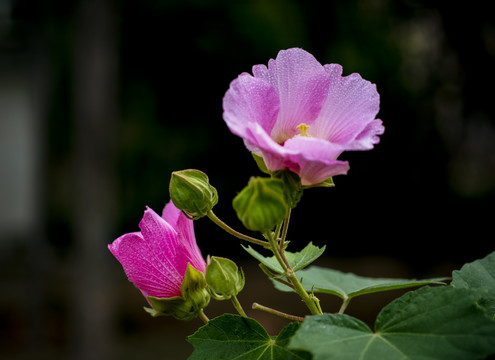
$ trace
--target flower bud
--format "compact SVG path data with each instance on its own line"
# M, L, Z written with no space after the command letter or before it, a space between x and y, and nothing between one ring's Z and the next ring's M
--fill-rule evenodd
M236 211L238 217L247 229L264 232L272 229L284 219L287 213L288 208L284 196L284 187L282 181L278 179L266 178L256 178L252 177L248 184L233 200L233 206Z
M295 208L301 198L303 194L303 188L300 179L298 175L290 171L286 170L281 170L273 173L273 177L281 180L284 186L284 193L285 199L288 205L291 209Z
M228 259L219 257L212 257L208 259L208 263L205 275L206 281L214 297L219 300L228 299L238 294L243 289L245 281L243 271L238 269L237 265L232 261Z
M182 296L177 296L169 298L159 298L148 296L148 300L153 308L145 308L146 311L155 317L165 315L173 316L177 319L186 321L191 320L197 317L202 309L207 306L210 300L210 295L207 289L206 281L203 273L197 270L190 264L188 264L181 290Z
M210 185L206 174L198 170L181 170L172 173L170 184L170 196L175 206L181 210L187 215L193 219L197 219L204 216L215 206L218 201L218 197L216 189Z
M152 305L152 308L145 307L145 309L150 315L154 317L163 316L172 316L179 320L188 321L193 319L197 317L200 313L195 311L193 303L185 300L184 298L179 296L168 298L158 298L150 296L148 298L149 303Z

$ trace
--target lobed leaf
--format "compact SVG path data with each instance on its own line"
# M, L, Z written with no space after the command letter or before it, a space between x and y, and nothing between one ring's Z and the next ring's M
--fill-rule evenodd
M342 314L327 314L308 317L290 341L289 348L310 351L314 360L338 359L383 360L444 360L467 360L484 358L495 353L495 322L486 317L484 309L477 305L480 295L476 291L445 286L447 287L424 287L408 293L392 302L381 311L377 318L374 332L363 322L350 316Z
M364 277L349 273L345 273L337 270L315 266L304 270L298 271L297 275L302 281L303 287L308 291L316 293L326 293L335 295L345 300L349 300L357 296L372 293L407 288L421 286L431 284L443 284L449 278L439 278L419 280L413 279L376 278ZM289 287L278 282L274 281L275 287L282 291L293 291Z
M322 255L325 250L326 246L320 248L314 245L310 242L306 247L299 252L293 253L285 251L285 255L289 263L294 271L300 270L307 266L313 262ZM252 246L245 247L243 246L244 249L261 263L266 266L273 271L279 274L283 274L283 270L275 257L276 256L269 257L265 257L251 247Z
M495 251L484 258L464 265L461 269L453 272L451 285L460 288L467 288L475 290L481 293L482 297L480 303L483 306L487 309L487 315L495 319Z
M300 326L300 323L291 323L284 328L276 338L272 339L261 325L253 319L230 314L224 314L210 321L199 329L192 335L188 337L188 341L194 346L194 351L188 360L306 360L311 360L311 355L305 351L295 350L287 348L288 343L290 339Z

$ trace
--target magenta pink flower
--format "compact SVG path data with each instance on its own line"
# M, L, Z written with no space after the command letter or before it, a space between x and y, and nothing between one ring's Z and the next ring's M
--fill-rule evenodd
M270 59L267 65L253 65L253 75L243 73L233 80L223 99L223 117L232 132L244 139L246 147L255 154L262 156L268 169L272 171L287 169L299 175L303 185L315 185L335 175L346 174L349 167L348 161L336 160L342 152L348 150L370 150L379 140L378 136L385 132L381 120L375 118L379 110L379 97L375 85L363 79L358 73L342 77L342 66L335 64L321 65L310 53L298 48L279 51L276 60Z
M188 219L171 201L165 207L161 217L151 209L147 208L139 225L141 232L129 233L121 236L107 247L122 265L129 280L142 292L145 297L152 296L158 298L168 298L181 295L181 287L187 267L189 262L198 271L205 272L206 264L196 243L193 226L193 221Z

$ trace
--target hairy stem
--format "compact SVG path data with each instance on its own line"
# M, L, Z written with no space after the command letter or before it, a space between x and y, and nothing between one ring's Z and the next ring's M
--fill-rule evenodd
M279 223L276 227L274 233L275 234L275 238L279 239L278 238L282 235L280 235L282 228L284 222L283 221Z
M319 306L315 301L306 291L297 277L295 273L291 268L285 274L288 280L292 283L294 287L294 291L300 296L307 306L313 315L318 315L323 314Z
M258 310L262 311L278 316L291 320L296 321L303 322L305 319L302 317L297 316L289 314L261 305L257 303L253 303L252 307L254 310Z
M276 241L273 237L271 232L267 232L266 235L270 243L271 249L280 265L284 269L284 274L287 279L293 286L294 291L300 296L307 306L313 315L317 315L322 314L320 307L316 304L315 300L308 294L297 277L287 260L284 253L284 250L279 248Z
M259 266L261 269L267 276L275 281L279 282L293 289L293 285L289 282L279 277L278 278L279 274L275 274L270 271L265 265L261 264L259 264Z
M221 228L230 234L240 239L265 247L269 247L269 243L265 241L254 238L247 235L245 235L233 229L226 224L221 220L210 210L207 214L208 218Z
M280 238L280 242L279 245L280 249L284 249L286 239L288 231L289 221L290 221L291 209L289 208L287 212L287 215L284 221L283 225L282 234Z
M281 266L284 271L284 273L286 273L290 267L290 266L285 258L285 262L283 257L282 256L282 252L278 246L277 242L270 231L268 231L267 233L266 231L266 236L269 242L270 246L270 248L274 254L277 260Z

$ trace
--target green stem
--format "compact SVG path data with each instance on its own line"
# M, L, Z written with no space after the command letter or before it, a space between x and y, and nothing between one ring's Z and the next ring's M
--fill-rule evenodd
M279 282L293 289L294 289L294 286L289 282L280 278L273 277L272 279L275 281Z
M321 315L322 313L320 308L312 298L306 291L292 269L289 269L286 274L287 279L292 283L294 287L294 291L300 296L307 306L313 315Z
M343 302L340 309L339 310L338 314L343 314L347 308L350 302L350 299L347 297L346 297Z
M226 224L221 220L210 210L207 214L208 218L221 228L230 234L240 239L265 247L269 247L269 243L265 241L254 238L243 234L233 229Z
M288 262L285 256L284 251L277 246L277 243L270 232L267 232L266 235L270 243L271 249L280 265L284 269L284 274L287 279L293 286L294 291L300 296L307 306L313 315L318 315L323 313L319 307L306 291L297 277L295 273Z
M262 311L278 316L291 320L296 321L303 322L305 319L302 317L297 316L285 313L265 306L261 305L257 303L253 303L252 307L254 310L258 310Z
M199 316L202 321L206 324L210 321L209 320L207 316L205 314L202 308L199 313Z
M278 239L280 236L281 228L282 230L283 221L279 223L276 227L274 233L276 238Z
M285 258L285 262L283 256L282 258L281 252L278 246L277 242L270 231L268 231L267 233L266 231L266 236L269 242L270 246L270 247L276 258L279 263L283 269L285 274L287 272L290 267L290 266Z
M280 243L279 245L282 250L284 249L285 241L287 236L289 223L291 214L291 209L289 208L287 212L287 215L284 221L284 224L281 237Z
M231 300L234 306L240 315L244 317L248 317L247 316L242 307L240 303L235 295L234 294L231 298Z
M260 263L259 266L261 269L267 276L275 281L277 281L291 288L293 288L293 285L289 282L279 277L278 278L279 274L275 274L270 271L265 265Z

